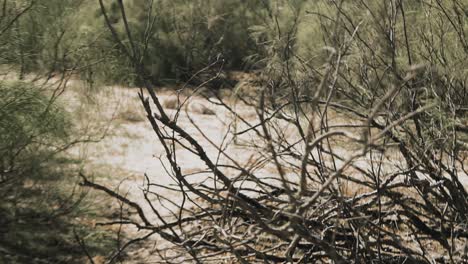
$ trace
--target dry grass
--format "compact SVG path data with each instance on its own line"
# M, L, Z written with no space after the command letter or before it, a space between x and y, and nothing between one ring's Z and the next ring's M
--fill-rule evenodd
M167 109L176 110L179 108L180 104L184 99L183 98L179 98L178 100L177 96L173 95L165 98L162 103L163 107Z
M142 122L146 120L146 119L143 113L137 109L128 107L126 107L119 112L118 117L120 119L124 121L131 122L131 123L138 122Z

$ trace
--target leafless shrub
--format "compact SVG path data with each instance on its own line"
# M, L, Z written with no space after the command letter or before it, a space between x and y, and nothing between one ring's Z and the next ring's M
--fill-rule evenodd
M454 89L466 89L464 82L446 80L442 89L426 66L410 67L404 70L398 69L395 58L395 38L388 38L389 64L376 53L368 53L370 42L361 35L358 21L352 21L343 2L329 1L336 12L336 18L319 16L334 25L334 31L329 34L331 46L326 49L327 59L320 68L315 68L294 53L294 33L299 19L294 19L289 32L279 35L277 43L282 59L273 61L265 70L257 96L235 98L257 112L255 120L248 120L220 97L209 101L231 114L236 119L227 126L238 125L233 135L228 128L221 144L213 141L191 117L187 117L204 140L200 140L178 123L182 108L169 117L152 85L146 80L146 92L141 89L139 95L155 134L166 151L167 172L176 180L178 186L161 186L148 178L143 193L151 212L145 211L142 206L103 186L93 183L83 176L83 185L105 192L133 210L138 218L119 220L110 224L130 225L146 231L145 235L121 246L114 257L132 244L157 234L183 251L172 250L172 255L159 254L165 262L196 262L331 263L461 263L467 260L468 194L461 180L466 174L464 155L457 140L464 133L440 117L462 108L460 98L453 97ZM122 1L118 1L131 46L127 47L115 32L112 24L107 21L117 43L134 62L136 71L143 79L145 75L132 40ZM194 180L178 160L176 146L190 152L206 166L206 170L199 173L201 179ZM390 1L389 29L382 26L382 35L395 30L396 17L404 19L403 1ZM242 155L237 154L232 146L235 137L248 142ZM175 202L159 194L158 189L168 189L178 194L182 201ZM207 152L208 147L217 149L216 157ZM350 55L350 49L359 49L357 58ZM331 120L332 115L340 116L344 123ZM356 67L349 66L347 60L356 60ZM102 12L106 14L104 3L100 1ZM163 207L169 211L167 216L162 214ZM434 85L434 89L425 89L425 85ZM444 90L445 97L440 94L439 88ZM443 11L446 7L437 2Z
M132 109L127 109L119 113L119 118L129 122L140 122L145 121L145 119L143 115L136 111Z

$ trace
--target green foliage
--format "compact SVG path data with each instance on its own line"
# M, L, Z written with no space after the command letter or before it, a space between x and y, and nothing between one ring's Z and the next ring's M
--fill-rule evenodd
M242 1L238 0L220 1L196 1L180 0L174 1L163 0L154 2L154 6L150 6L148 1L141 1L125 3L126 12L133 39L136 44L137 55L145 65L150 78L156 83L168 81L186 80L196 72L219 59L225 59L224 70L236 70L248 67L245 63L246 58L262 52L251 36L249 29L251 25L259 24L266 14L262 8L262 1ZM131 65L122 50L116 46L110 32L106 32L96 45L108 52L108 59L105 64L96 65L94 72L98 72L106 82L114 82L135 85L138 81L132 73ZM120 11L116 2L112 2L106 6L110 21L117 30L120 38L129 50L130 46L124 27ZM100 31L105 25L103 17L99 11L90 12L95 5L84 8L86 20L81 30ZM100 51L94 51L95 55Z
M80 6L83 1L60 1L51 0L47 1L24 1L23 3L16 1L5 1L6 8L10 14L2 19L8 26L8 21L15 21L9 28L5 25L6 30L3 37L0 41L0 64L17 65L20 70L21 79L26 74L31 72L38 73L56 72L65 70L69 70L80 65L79 52L79 46L75 44L77 40L75 19ZM30 9L23 13L29 3L32 3ZM15 20L16 14L23 14Z
M31 155L38 155L38 152L49 150L43 146L52 145L59 145L67 140L70 123L64 111L62 110L46 96L41 91L38 87L25 82L0 82L0 154L2 162L2 168L5 170L13 170L15 166L15 162L27 159Z
M65 149L70 140L71 121L69 117L63 109L47 95L45 91L30 83L1 81L0 87L0 263L82 263L84 254L75 237L74 228L80 236L94 234L88 240L88 250L94 254L102 254L109 250L111 239L110 235L94 233L92 226L82 222L88 219L88 212L83 211L83 203L84 193L76 189L76 168L79 164L59 156L61 151ZM82 221L74 221L78 215Z

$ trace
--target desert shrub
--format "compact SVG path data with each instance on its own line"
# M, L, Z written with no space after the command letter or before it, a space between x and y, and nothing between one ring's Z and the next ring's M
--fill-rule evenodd
M81 59L83 49L82 44L76 33L78 25L75 23L77 12L74 10L79 10L83 1L61 1L50 0L46 1L4 1L4 9L7 15L2 20L4 28L0 42L0 65L16 66L21 78L30 73L38 74L39 73L55 74L61 71L75 69L83 66ZM79 42L79 46L74 44Z
M51 151L47 146L58 146L66 142L68 134L68 128L70 124L65 112L58 107L55 103L51 102L41 89L25 82L0 82L0 89L1 93L0 98L1 107L0 108L0 148L2 160L2 171L14 171L18 172L18 168L17 162L27 161L30 155L42 156L41 151Z
M89 249L94 255L109 245L110 237L93 231L92 225L84 224L90 213L83 209L82 202L85 193L76 188L78 161L74 161L61 154L70 144L71 121L67 113L56 102L52 101L45 91L30 83L14 81L1 81L0 86L0 226L0 262L11 263L80 263L86 255L76 239L75 232L79 236L90 235ZM75 221L77 216L81 216L81 221Z

